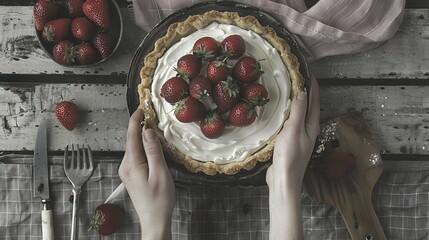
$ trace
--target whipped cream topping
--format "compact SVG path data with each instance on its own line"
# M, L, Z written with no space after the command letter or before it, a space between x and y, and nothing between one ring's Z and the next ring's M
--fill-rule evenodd
M274 138L283 126L285 116L290 105L289 93L290 89L290 80L289 73L284 65L280 56L275 48L259 35L252 31L243 29L233 25L213 23L208 26L191 34L169 48L159 60L154 75L151 89L153 105L159 119L159 127L164 133L164 137L180 151L193 158L200 161L212 161L218 164L223 164L241 161L266 145L268 141ZM177 73L173 69L181 56L192 52L193 43L201 37L210 36L220 42L231 34L240 34L245 41L246 50L245 55L253 56L257 60L266 59L260 63L264 73L258 81L267 88L269 95L269 102L258 110L258 117L254 123L246 127L235 127L228 124L222 136L216 139L208 139L201 133L198 122L192 123L182 123L175 118L173 106L163 99L160 95L160 91L162 84Z

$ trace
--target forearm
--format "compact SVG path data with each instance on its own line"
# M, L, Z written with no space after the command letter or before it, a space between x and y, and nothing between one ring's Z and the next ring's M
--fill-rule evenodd
M280 185L275 187L270 188L270 200L269 204L270 218L270 230L269 239L275 240L288 239L297 239L295 240L303 239L303 231L301 209L301 186L288 187L284 185Z

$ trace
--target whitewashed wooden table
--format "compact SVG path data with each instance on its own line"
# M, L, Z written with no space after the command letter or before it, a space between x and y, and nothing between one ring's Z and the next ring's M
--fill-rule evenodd
M90 144L93 150L103 153L123 153L129 115L126 98L126 76L134 52L146 34L137 28L133 23L131 4L125 0L119 1L124 19L124 35L120 47L109 60L90 68L67 68L54 63L42 50L38 44L33 26L32 1L8 1L2 0L0 6L0 154L15 152L29 152L33 150L37 125L43 117L50 118L49 147L51 151L62 150L68 144L76 142ZM404 20L395 37L376 49L358 54L325 58L311 64L311 70L318 79L320 87L321 105L321 122L349 111L358 111L363 113L367 121L384 158L394 160L407 158L416 160L429 159L429 3L425 0L408 1ZM77 128L70 132L61 127L54 117L53 109L61 96L74 100L82 108L82 117Z

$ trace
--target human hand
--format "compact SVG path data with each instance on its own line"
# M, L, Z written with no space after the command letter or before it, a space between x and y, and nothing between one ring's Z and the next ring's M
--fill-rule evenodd
M128 128L126 150L123 160L119 168L119 175L126 188L141 222L142 239L167 239L171 238L171 218L175 203L175 188L173 179L165 161L161 145L155 133L152 129L145 129L142 134L141 122L143 118L143 112L139 109L133 113L130 119Z
M303 92L298 93L295 99L293 99L289 118L278 136L274 147L273 160L273 164L267 169L266 179L269 189L270 230L269 235L269 239L285 239L285 235L289 239L303 239L303 234L301 210L301 191L302 183L306 168L312 153L317 135L319 134L319 118L320 114L319 93L317 82L313 76L312 79L310 93L309 100L310 98L309 108L307 113L307 95Z
M316 80L313 76L312 79L309 100L309 108L307 112L307 97L305 92L299 92L296 97L292 102L291 110L289 118L285 123L283 128L276 139L273 156L273 162L267 172L266 178L267 184L271 188L281 183L278 181L286 181L287 185L298 189L300 191L304 174L313 150L316 138L318 136L320 127L319 124L320 109L318 84Z

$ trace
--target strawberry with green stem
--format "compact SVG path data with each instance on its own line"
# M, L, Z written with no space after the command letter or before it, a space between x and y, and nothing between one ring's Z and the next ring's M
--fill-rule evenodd
M244 100L251 103L256 106L262 106L268 103L269 99L268 98L268 91L265 86L259 83L250 83L243 88L242 95Z
M105 30L109 28L110 26L110 18L109 5L108 0L88 0L83 3L82 8L84 14L100 28Z
M207 113L207 111L203 103L191 97L186 97L188 98L183 99L176 103L174 113L176 117L179 121L184 123L188 123L196 121L200 121L204 119Z
M223 54L229 59L237 59L242 56L245 52L245 41L240 35L234 34L227 37L223 40L221 41L220 45L220 49L222 53Z
M207 65L207 78L210 80L214 82L218 82L226 80L230 72L231 66L229 66L226 61L228 59L226 58L223 60L218 60L210 61Z
M59 6L52 0L38 0L35 4L33 10L33 12L35 27L38 31L42 31L46 23L54 19L58 16L59 8Z
M99 232L99 234L104 236L111 235L116 232L120 229L124 222L124 210L118 205L109 203L105 203L100 205L96 208L91 221L89 226L91 226L89 230L94 229Z
M263 73L260 63L261 60L258 61L254 58L250 56L244 56L238 60L234 66L232 71L232 75L238 80L245 83L251 83L257 81Z
M45 24L43 28L43 32L42 36L44 40L49 42L56 43L62 40L68 39L70 35L71 31L71 22L72 20L68 18L58 18L60 19L55 19L50 21Z
M176 66L175 70L180 77L184 78L189 80L195 77L200 73L201 69L202 63L201 59L196 56L192 54L186 54L178 59L177 64L177 68Z
M211 81L205 77L201 75L199 75L191 80L189 86L189 95L194 98L198 100L202 100L212 95L213 89L213 85Z
M226 81L221 81L215 84L214 89L213 95L213 99L217 107L219 114L221 114L225 113L231 108L239 101L240 97L240 88L237 83L238 82L234 81L231 77L228 77Z
M240 101L240 102L233 106L230 110L228 116L228 120L231 125L238 127L243 127L251 125L255 121L257 116L255 108L253 104L244 101Z
M66 65L72 65L76 60L76 48L72 43L71 41L67 40L62 40L54 45L52 51L53 56L56 61L61 64Z
M184 79L175 76L169 79L161 86L160 95L162 97L168 102L171 103L175 103L177 102L186 96L188 89L188 84Z
M79 118L79 107L74 103L70 101L61 101L61 102L57 104L55 110L55 114L58 120L66 129L70 131L74 130L77 125Z
M202 37L195 42L193 46L193 54L205 60L211 60L220 55L220 51L219 48L218 43L214 38L210 37Z
M225 124L226 126L224 119L214 110L209 110L205 119L200 122L200 127L201 131L205 137L212 139L214 139L220 137L223 133L225 129Z

